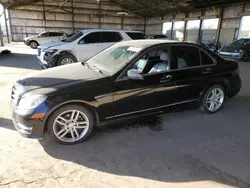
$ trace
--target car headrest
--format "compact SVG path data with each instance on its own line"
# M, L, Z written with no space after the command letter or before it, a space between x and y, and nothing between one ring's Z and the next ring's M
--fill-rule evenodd
M147 62L148 61L144 59L140 59L137 63L137 69L139 70L143 70Z
M168 61L168 53L164 52L162 52L160 58L162 61Z

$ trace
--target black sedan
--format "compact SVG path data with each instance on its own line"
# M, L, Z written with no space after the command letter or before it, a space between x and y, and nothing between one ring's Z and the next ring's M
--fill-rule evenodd
M43 71L21 80L17 81L12 91L12 101L13 121L16 128L22 135L31 138L42 138L46 130L54 141L64 144L75 144L87 139L90 135L95 127L99 127L127 119L150 115L160 113L169 108L176 108L186 104L197 104L205 113L214 113L221 109L226 99L235 95L240 91L241 85L238 64L233 61L228 61L198 45L189 43L174 42L163 40L143 40L139 41L130 41L117 44L107 49L85 62L62 66Z
M225 46L221 49L219 50L219 54L226 59L233 59L239 61L250 62L250 38L244 38L240 39L227 46Z

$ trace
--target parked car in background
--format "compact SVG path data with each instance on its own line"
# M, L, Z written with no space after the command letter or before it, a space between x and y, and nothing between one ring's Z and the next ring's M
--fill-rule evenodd
M74 144L87 139L91 134L94 128L129 119L161 113L168 108L174 109L185 104L197 104L205 113L215 113L221 109L226 99L235 95L240 91L241 85L238 62L226 60L204 48L196 44L161 40L138 40L118 43L110 47L83 63L76 63L42 71L17 81L12 91L12 101L13 121L16 128L23 136L34 138L42 138L46 129L53 140L62 144Z
M219 51L220 56L226 59L233 59L239 61L250 62L250 38L242 38L238 40L227 46L222 47Z
M37 35L24 38L24 43L28 46L29 46L33 49L37 49L38 46L47 43L57 41L59 41L65 38L67 38L67 34L63 32L54 32L46 31Z
M39 62L42 68L43 69L61 65L70 64L79 61L84 61L88 59L108 47L118 42L130 40L141 39L145 39L144 34L138 31L122 30L117 30L95 29L89 29L87 30L83 30L70 37L70 38L59 41L46 44L39 47L38 52L38 56Z

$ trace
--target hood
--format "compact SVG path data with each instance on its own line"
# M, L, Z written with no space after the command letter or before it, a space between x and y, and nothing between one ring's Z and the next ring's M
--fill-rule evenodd
M43 88L48 88L52 90L58 87L63 84L67 85L68 84L75 82L86 82L91 80L91 81L99 79L104 77L106 76L94 70L88 68L81 63L73 63L75 64L61 66L40 71L40 72L30 75L16 82L19 84L23 86L26 93L27 92L38 89Z
M38 35L33 35L35 36L25 37L24 39L25 41L30 40L34 38L38 37Z
M239 52L238 51L243 49L246 47L242 45L227 45L229 46L225 46L220 50L223 52L233 52L231 53L235 52Z
M41 49L47 49L51 47L54 47L59 46L65 44L65 42L59 41L54 41L56 42L51 42L44 44L39 47Z

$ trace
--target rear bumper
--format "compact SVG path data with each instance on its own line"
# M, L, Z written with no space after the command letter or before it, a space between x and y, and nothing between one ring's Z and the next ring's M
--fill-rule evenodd
M237 76L234 76L230 78L229 79L229 80L231 87L229 95L229 97L235 96L236 95L240 92L242 83L241 79L239 75L235 75Z

